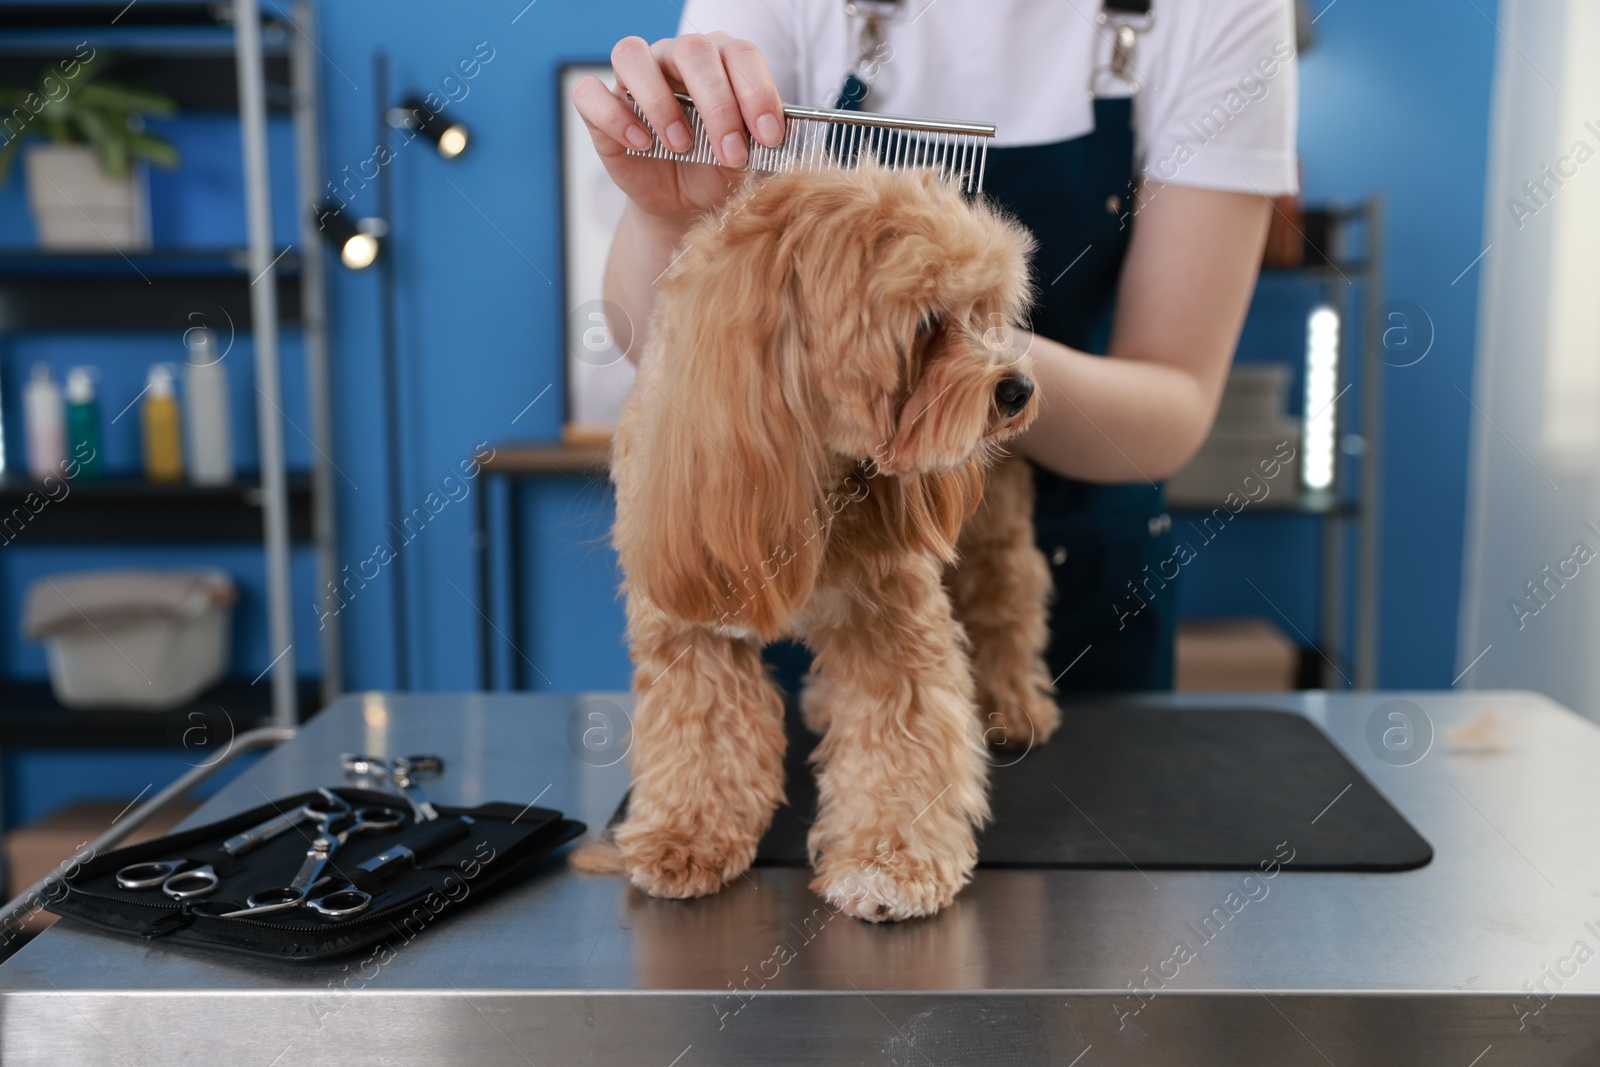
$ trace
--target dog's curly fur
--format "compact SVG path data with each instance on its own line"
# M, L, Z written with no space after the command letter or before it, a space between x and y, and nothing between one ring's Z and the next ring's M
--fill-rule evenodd
M815 755L820 805L808 842L818 892L837 908L872 921L927 915L942 909L968 881L977 858L973 831L988 818L986 746L1042 743L1059 720L1043 658L1050 574L1033 540L1031 471L1001 446L1035 418L1038 399L1009 414L996 388L1032 390L1030 359L1007 342L1029 299L1030 236L1018 225L928 173L866 168L853 172L793 173L751 182L721 210L692 227L680 256L663 277L647 347L616 431L611 470L618 494L614 541L623 568L635 698L631 805L610 846L635 886L663 898L708 895L745 871L783 793L783 704L761 662L762 643L787 635L803 639L816 656L801 704L809 727L823 735ZM591 870L607 865L592 849L576 861Z

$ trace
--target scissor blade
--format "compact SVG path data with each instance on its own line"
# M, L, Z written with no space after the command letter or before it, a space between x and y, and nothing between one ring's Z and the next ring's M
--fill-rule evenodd
M290 884L290 888L301 891L303 895L317 880L337 844L337 839L325 833L317 838L306 855L301 867Z
M293 810L279 815L225 840L222 846L223 851L230 855L239 855L277 836L305 820L309 813L307 807L303 805Z

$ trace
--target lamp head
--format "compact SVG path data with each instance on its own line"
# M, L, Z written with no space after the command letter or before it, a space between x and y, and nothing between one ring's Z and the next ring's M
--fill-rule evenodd
M314 211L320 230L332 248L337 251L343 264L351 270L364 270L376 262L383 250L383 239L387 232L387 223L375 218L352 220L344 213L342 206L330 202L322 205Z
M453 159L465 152L471 137L466 126L445 116L441 111L433 111L421 97L410 96L400 106L389 111L388 118L390 126L419 133L433 143L443 159Z

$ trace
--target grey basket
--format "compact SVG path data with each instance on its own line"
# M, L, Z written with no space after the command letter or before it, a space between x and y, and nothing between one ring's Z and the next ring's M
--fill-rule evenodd
M238 596L230 576L210 568L179 571L119 570L48 576L34 581L28 589L22 625L27 637L45 642L52 689L60 703L72 707L166 710L183 705L227 674L231 639L231 609Z

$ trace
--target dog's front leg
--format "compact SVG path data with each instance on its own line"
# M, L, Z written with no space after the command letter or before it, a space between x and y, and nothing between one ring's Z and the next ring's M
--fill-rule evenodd
M969 665L935 558L917 555L854 568L821 598L807 637L826 685L816 692L827 704L828 730L813 756L818 765L819 811L808 840L816 877L811 887L842 912L875 922L932 914L948 904L969 879L976 861L975 828L987 818L987 770Z
M1052 695L1054 688L1044 657L1048 640L1048 604L1053 588L1049 566L1035 542L1033 518L1035 492L1031 467L1021 457L1011 456L992 467L983 502L961 532L958 564L947 569L945 578L958 618L969 635L978 708L986 743L1001 748L1028 748L1045 742L1060 724L1060 711Z
M634 738L630 756L633 781L627 817L614 835L627 875L636 886L652 895L673 898L706 896L745 872L783 794L783 755L785 746L782 701L763 671L758 645L673 621L630 601L630 632L634 661Z

